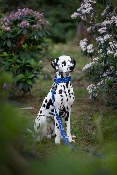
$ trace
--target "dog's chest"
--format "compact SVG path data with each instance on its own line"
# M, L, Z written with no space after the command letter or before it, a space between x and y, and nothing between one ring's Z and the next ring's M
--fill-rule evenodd
M56 100L58 101L59 100L61 107L62 105L67 106L71 106L73 103L75 98L74 95L73 87L72 87L71 83L62 83L58 85L57 84L56 91Z

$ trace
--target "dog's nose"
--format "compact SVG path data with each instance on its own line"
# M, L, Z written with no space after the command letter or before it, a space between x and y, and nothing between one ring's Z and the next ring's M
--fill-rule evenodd
M71 72L74 68L74 66L70 66L70 67Z

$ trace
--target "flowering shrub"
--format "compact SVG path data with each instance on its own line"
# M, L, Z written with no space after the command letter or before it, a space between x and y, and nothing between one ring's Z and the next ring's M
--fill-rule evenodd
M23 8L25 9L18 9L18 11L14 13L12 13L2 18L1 19L1 24L0 29L1 27L0 36L0 49L2 53L0 56L1 56L2 60L1 69L12 72L14 77L14 84L16 84L21 91L26 92L30 91L34 82L34 80L38 75L42 68L42 64L39 61L39 55L40 55L44 45L44 38L48 36L49 34L47 30L47 26L42 13L40 13L28 8Z
M96 84L93 84L89 85L87 89L91 98L96 99L100 95L104 94L104 96L108 98L108 103L114 102L115 97L117 94L117 38L116 34L117 30L117 8L113 8L112 6L107 5L107 6L101 15L101 19L100 17L101 22L99 24L96 20L96 12L94 9L95 4L96 6L96 1L92 0L84 0L84 2L82 3L80 8L73 14L70 16L74 19L78 19L78 21L83 20L88 27L87 30L93 37L95 41L95 46L92 45L94 44L89 44L87 38L84 39L80 41L79 46L84 54L88 56L92 57L92 61L88 64L84 66L83 71L92 78L92 81Z

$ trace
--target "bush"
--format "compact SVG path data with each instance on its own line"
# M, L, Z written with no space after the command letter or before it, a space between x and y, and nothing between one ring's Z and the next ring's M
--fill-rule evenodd
M96 11L96 1L92 0L87 0L82 3L80 8L72 15L72 18L75 18L79 20L83 20L84 22L88 27L87 31L93 36L94 40L94 44L89 44L87 39L86 38L80 41L79 45L84 55L91 57L91 62L84 67L83 70L91 79L93 83L93 84L89 85L87 89L91 99L96 99L101 95L106 99L108 104L112 104L116 106L116 101L115 97L117 93L117 73L116 69L117 59L117 44L116 35L117 29L116 31L117 21L117 9L110 5L107 5L100 17L100 22L98 22L96 16L97 16Z
M11 11L20 7L21 8L26 7L31 8L37 11L43 12L44 14L45 19L48 21L50 30L51 32L52 39L53 41L58 43L61 42L67 42L71 41L73 37L76 37L76 24L72 22L72 19L70 19L70 14L75 10L76 6L78 6L81 1L75 0L58 0L54 1L42 0L26 0L22 1L16 0L4 0L8 6L8 10Z
M12 72L14 79L14 85L18 85L17 86L21 92L22 91L25 93L30 91L38 75L42 68L42 64L43 63L39 62L39 57L44 47L44 38L48 36L49 32L47 30L47 25L43 17L43 14L32 10L32 9L25 8L23 9L18 9L18 11L14 13L12 13L2 18L1 19L1 23L0 38L1 42L0 45L0 49L2 53L0 56L1 58L1 71L4 70Z

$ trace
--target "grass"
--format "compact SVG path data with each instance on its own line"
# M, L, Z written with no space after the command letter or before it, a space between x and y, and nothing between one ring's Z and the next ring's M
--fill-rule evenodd
M49 79L43 81L43 76L40 76L33 88L30 94L23 96L18 97L12 101L17 107L24 115L26 117L27 121L26 127L33 131L33 125L35 117L36 117L43 100L45 96L48 92L53 82L54 71L51 65L51 60L61 55L69 55L75 59L77 63L75 70L72 74L72 83L74 88L75 96L75 101L73 105L71 117L71 130L72 134L76 135L76 143L73 143L74 146L91 150L94 150L100 148L99 146L102 146L104 142L107 142L113 140L117 137L117 118L116 111L113 111L111 108L104 106L102 101L98 102L94 102L90 101L87 92L86 88L88 84L82 72L82 67L91 60L87 58L83 58L77 46L71 45L58 44L58 45L53 46L51 53L51 59L44 59L44 70L52 77ZM63 141L59 147L54 144L54 138L48 140L43 138L40 143L36 144L36 153L42 157L47 157L53 154L53 155L57 152L58 148L64 145ZM25 132L21 142L23 151L32 151L33 139L30 133ZM34 107L31 109L19 109L24 107ZM80 154L78 152L74 154Z

